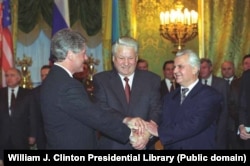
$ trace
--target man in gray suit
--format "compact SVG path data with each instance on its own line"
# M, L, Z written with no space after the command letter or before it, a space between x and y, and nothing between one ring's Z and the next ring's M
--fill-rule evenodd
M157 75L149 71L136 69L136 66L138 58L138 43L135 39L128 37L121 37L113 44L112 49L112 60L114 64L114 69L109 71L105 71L94 75L94 96L97 102L106 113L109 109L113 109L127 116L132 117L140 117L147 121L151 121L158 124L161 113L160 86L160 77ZM127 150L135 148L136 149L145 149L145 147L148 143L150 136L149 132L145 132L145 136L142 138L140 143L131 145L130 143L122 144L104 134L101 137L99 141L99 148L102 149L127 149ZM127 100L125 91L126 87L126 81L124 81L124 77L129 79L128 83L130 88L130 92L129 101ZM146 148L152 148L151 146Z
M217 123L218 123L217 136L216 135L217 145L216 149L227 149L227 145L228 143L227 138L227 134L228 114L228 100L229 86L227 82L223 79L214 75L213 74L213 68L211 60L207 58L203 58L199 61L201 62L200 70L200 74L199 74L201 82L206 85L210 86L214 88L223 95L223 101L221 104L221 111L219 115Z
M53 36L51 44L51 50L55 63L52 67L48 75L41 86L41 110L44 122L44 127L47 140L47 149L96 149L96 134L95 130L99 130L111 137L122 143L128 142L131 131L126 125L133 129L139 129L139 134L143 128L143 123L141 118L130 118L116 111L109 109L107 112L102 110L91 102L85 89L79 81L73 78L73 73L83 71L83 64L88 58L86 54L86 39L79 33L70 29L64 29L59 31Z

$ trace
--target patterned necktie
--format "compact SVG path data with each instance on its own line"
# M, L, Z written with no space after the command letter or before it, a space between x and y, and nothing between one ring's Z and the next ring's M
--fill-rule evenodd
M10 105L9 114L11 117L11 113L12 114L15 103L16 98L14 93L14 89L12 89L11 92L11 100Z
M129 79L126 77L124 77L124 81L126 82L125 85L125 93L127 101L127 103L129 103L130 97L130 87L128 83Z
M187 93L189 89L187 88L182 88L181 91L181 100L180 104L182 104L186 97L186 93Z

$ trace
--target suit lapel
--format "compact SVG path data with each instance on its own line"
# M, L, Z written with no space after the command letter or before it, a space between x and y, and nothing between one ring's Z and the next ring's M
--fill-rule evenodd
M120 77L117 73L118 72L114 71L110 74L112 74L112 76L110 80L111 90L113 90L113 93L117 96L118 100L119 101L120 101L123 107L124 108L128 108L128 105L126 101L126 98L124 90L122 81Z
M182 104L182 105L185 104L185 100L186 102L195 96L200 90L201 87L202 89L203 84L199 81L192 89L189 93L188 96L187 96Z
M6 87L3 92L3 98L2 98L4 105L4 110L6 110L6 111L9 115L9 110L8 97L8 88Z

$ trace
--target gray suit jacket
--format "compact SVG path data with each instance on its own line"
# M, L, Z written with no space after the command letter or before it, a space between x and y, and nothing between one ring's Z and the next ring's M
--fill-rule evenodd
M127 116L136 117L140 117L147 121L152 120L158 123L162 112L161 108L160 89L160 81L161 81L159 76L149 71L136 70L134 75L131 92L130 103L127 103L123 86L122 81L116 70L111 70L98 73L94 76L94 96L98 104L101 108L107 112L108 110L113 109L122 114ZM132 147L129 143L125 144L121 144L113 139L109 137L101 136L99 143L99 148L104 149L132 149Z

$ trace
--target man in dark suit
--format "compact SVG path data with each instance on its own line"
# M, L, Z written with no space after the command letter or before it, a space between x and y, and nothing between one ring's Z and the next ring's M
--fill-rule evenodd
M162 68L163 70L164 79L162 80L161 81L161 97L163 98L165 95L179 87L179 85L175 80L173 70L174 72L174 61L172 60L168 60L170 61L165 61Z
M37 119L36 121L37 125L36 134L36 143L37 149L45 149L46 147L46 139L44 129L44 125L42 117L41 108L40 99L40 95L41 85L39 85L39 86L33 89L32 88L31 96L32 100L31 104L31 108L32 108L34 112L36 112ZM51 66L49 65L43 65L40 70L41 79L42 83L47 76L51 68Z
M236 111L237 113L238 111L238 109L235 103L233 102L238 101L238 90L239 83L236 75L235 74L235 67L233 62L231 61L224 61L221 65L221 72L222 78L226 80L230 87L229 95L228 100L228 108L229 112L228 125L227 131L228 129L228 148L231 149L241 149L241 141L237 133L239 123L238 120L238 112L235 116Z
M28 95L30 91L19 86L21 79L21 74L19 70L15 68L11 68L5 72L6 81L7 87L0 89L0 139L1 155L2 155L3 149L29 149L29 145L33 145L35 142L35 136L36 122L35 124L36 119L35 114L30 108L30 99ZM12 89L14 94L12 96ZM10 98L16 98L14 100ZM0 156L1 159L3 156Z
M245 141L243 141L243 148L249 150L250 148L250 101L249 103L250 99L250 70L248 70L243 73L242 77L240 90L239 107L239 128L240 138Z
M138 129L139 134L143 129L143 121L139 118L130 118L116 111L109 109L111 110L105 112L91 102L85 89L80 82L73 78L73 73L82 71L83 67L83 64L88 58L86 54L86 39L79 33L70 29L64 29L59 31L53 36L51 44L51 51L55 62L46 78L43 82L41 88L41 109L44 122L44 125L47 142L47 149L95 149L96 145L96 129L101 131L113 138L122 143L128 142L131 131L126 125L133 129Z
M228 83L230 85L232 81L236 79L238 77L235 74L235 67L233 62L231 61L224 61L221 65L221 72L222 78L226 80Z
M136 68L140 70L148 70L148 61L144 59L138 59Z
M227 82L223 79L214 75L213 74L213 68L211 60L207 58L202 58L201 60L201 64L200 73L199 75L202 83L204 84L212 87L222 94L223 98L223 100L221 103L222 106L220 112L219 110L220 114L217 123L218 123L217 136L217 149L227 149L228 147L228 134L227 130L228 126L228 102L229 90L229 86Z
M235 123L235 131L234 131L237 138L237 139L233 145L235 145L231 148L236 149L243 149L244 147L244 139L241 139L238 134L236 135L239 129L239 126L242 122L240 124L239 119L240 101L239 103L240 92L242 77L242 76L237 79L233 80L230 87L230 91L229 108L229 114L232 119L234 119ZM244 56L242 60L242 64L243 72L249 70L250 68L250 54L248 54ZM245 149L249 149L249 146L248 148Z
M184 50L177 53L174 63L175 66L174 73L177 83L179 83L181 87L177 89L172 93L167 94L164 98L163 113L161 121L158 131L156 126L151 123L148 124L148 129L150 133L157 136L158 135L165 149L185 150L190 149L216 149L216 131L217 125L216 123L221 105L222 98L221 94L211 87L202 85L198 78L200 67L200 60L196 54L190 50Z
M112 58L114 65L114 69L109 71L105 71L94 75L94 96L97 102L106 113L109 109L113 109L127 116L132 117L140 117L147 121L151 120L158 124L161 113L160 90L160 77L157 75L149 71L136 69L136 66L138 58L138 43L135 39L128 37L121 37L113 44L112 49ZM99 141L99 148L102 149L137 149L144 149L147 144L149 140L150 134L145 134L144 141L137 145L128 143L127 144L123 144L103 134ZM130 94L129 101L127 101L125 92L126 86L126 81L124 81L124 77L129 79L128 83L130 88Z

